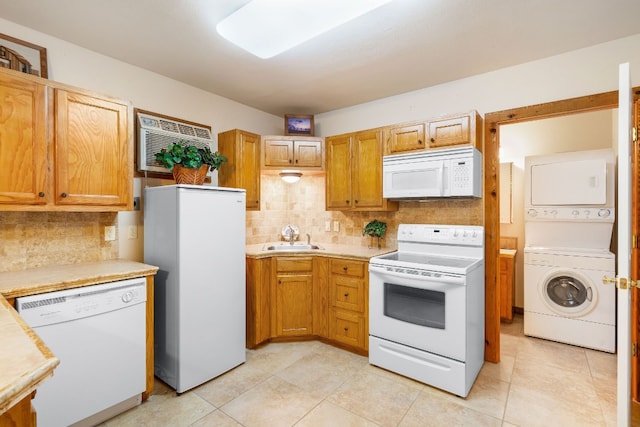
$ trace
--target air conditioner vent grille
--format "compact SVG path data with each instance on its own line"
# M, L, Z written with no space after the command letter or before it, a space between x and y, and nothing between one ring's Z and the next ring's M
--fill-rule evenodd
M168 173L169 171L157 163L155 159L155 154L170 144L175 143L184 142L202 148L206 146L213 150L211 145L212 139L210 130L207 128L167 119L160 118L138 112L138 167L140 171L150 171Z
M160 120L161 128L163 130L169 131L172 132L179 133L179 131L178 124L174 122L165 120Z

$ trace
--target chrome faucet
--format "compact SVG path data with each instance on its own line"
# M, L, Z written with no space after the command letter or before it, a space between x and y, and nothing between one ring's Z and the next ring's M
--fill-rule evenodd
M308 233L306 233L307 241L307 245L311 245L310 244L311 235Z
M294 245L295 238L295 234L293 228L290 227L289 230L289 241L290 245Z

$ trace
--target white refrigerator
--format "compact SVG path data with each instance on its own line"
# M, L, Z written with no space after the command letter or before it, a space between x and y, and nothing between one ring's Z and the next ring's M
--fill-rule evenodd
M144 188L144 262L160 267L155 279L154 293L155 323L154 332L154 374L180 393L197 386L245 362L245 309L245 221L246 191L242 189L194 185L173 185Z

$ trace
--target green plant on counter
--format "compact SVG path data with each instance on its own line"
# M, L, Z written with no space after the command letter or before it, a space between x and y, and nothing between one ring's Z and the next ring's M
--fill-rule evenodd
M372 237L383 238L386 230L387 226L385 222L378 221L377 219L374 219L365 226L363 231L363 235L367 235Z
M204 164L208 165L211 171L219 169L222 164L227 162L227 158L218 152L212 152L208 146L202 148L192 145L187 144L184 140L174 144L170 144L165 148L161 149L155 156L156 161L171 171L177 163L185 168L198 169Z

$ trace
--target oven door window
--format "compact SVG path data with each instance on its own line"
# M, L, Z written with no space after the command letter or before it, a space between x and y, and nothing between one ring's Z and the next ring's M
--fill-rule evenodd
M416 325L439 329L445 329L445 296L444 292L409 287L386 283L384 285L384 315L398 320Z

